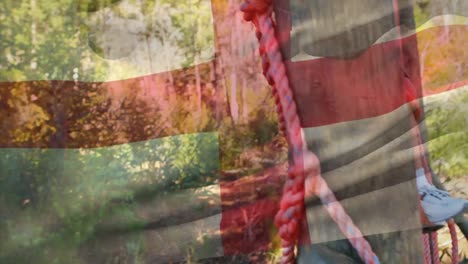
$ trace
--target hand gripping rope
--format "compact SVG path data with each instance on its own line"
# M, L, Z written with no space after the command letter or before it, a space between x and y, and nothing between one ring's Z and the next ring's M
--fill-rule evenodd
M372 250L369 244L344 210L320 174L319 160L315 155L307 150L302 129L291 89L290 88L278 42L275 36L275 27L272 17L272 0L248 0L242 4L241 9L244 13L244 19L253 23L256 29L256 33L259 43L259 49L262 60L263 73L271 86L277 109L281 131L285 136L291 152L291 157L287 180L285 184L279 210L275 218L275 222L279 229L279 234L282 240L282 263L295 263L295 257L294 248L298 240L299 232L299 224L305 213L304 202L305 193L318 195L330 215L356 250L363 261L368 264L375 264L380 263L378 258Z

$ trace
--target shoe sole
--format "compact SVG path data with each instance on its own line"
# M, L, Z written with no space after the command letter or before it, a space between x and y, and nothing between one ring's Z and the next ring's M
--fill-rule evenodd
M423 227L423 233L431 233L437 231L445 226L446 225L436 225L432 226L429 226Z
M444 215L444 217L439 219L433 219L432 222L435 223L442 222L452 218L457 215L464 211L467 207L468 204L466 202L464 203L460 203L457 210L453 213L448 215Z

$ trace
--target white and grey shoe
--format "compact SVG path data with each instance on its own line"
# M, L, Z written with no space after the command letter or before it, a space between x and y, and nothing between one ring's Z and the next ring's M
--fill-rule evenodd
M445 192L438 189L431 185L427 185L422 187L418 189L421 199L421 205L423 209L425 214L430 222L438 225L441 222L443 222L457 215L463 211L465 206L465 201L461 199L453 198Z
M430 184L425 177L423 168L416 171L417 179L417 183L418 191L420 195L421 199L421 205L424 212L428 220L432 223L436 225L441 225L445 224L445 221L457 215L462 212L465 208L466 200L451 197L449 193L446 191L441 190Z

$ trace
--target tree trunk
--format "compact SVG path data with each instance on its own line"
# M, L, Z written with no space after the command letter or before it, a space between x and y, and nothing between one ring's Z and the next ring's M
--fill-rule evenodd
M243 76L242 79L242 88L241 92L242 100L242 114L243 122L246 123L248 122L248 110L247 93L247 89L248 89L247 85L247 81L245 76Z
M197 99L197 108L199 113L201 113L202 108L201 105L202 96L201 85L200 74L198 62L198 55L196 55L195 60L195 75L196 81Z
M237 123L239 118L239 109L237 101L237 73L235 68L234 66L231 72L230 92L231 96L230 97L231 115L233 119L234 123Z
M237 73L238 75L236 61L238 53L238 31L237 24L235 20L236 13L235 11L229 14L232 23L231 24L233 27L230 34L230 38L231 60L232 64L231 68L230 85L231 100L230 101L231 109L231 113L234 123L237 123L239 118L239 107L237 101Z

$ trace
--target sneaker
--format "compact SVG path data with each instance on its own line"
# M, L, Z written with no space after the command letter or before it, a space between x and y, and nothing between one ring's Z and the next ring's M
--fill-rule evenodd
M424 212L428 220L432 223L436 225L449 219L452 218L463 211L465 206L465 201L462 199L452 198L449 193L438 189L431 185L425 185L418 188L419 193L421 198L421 205Z

